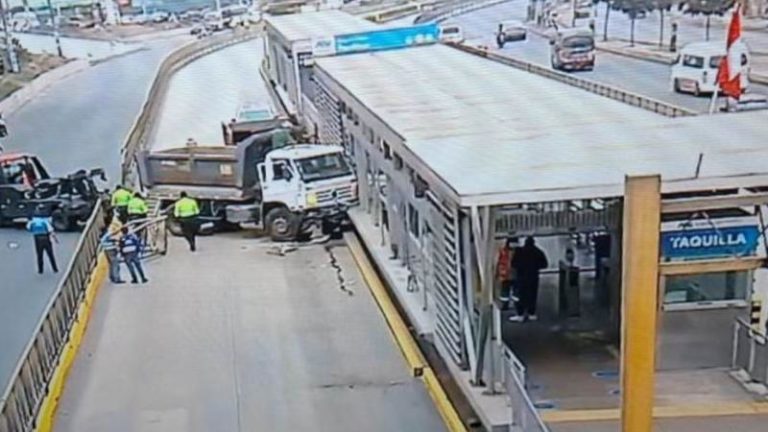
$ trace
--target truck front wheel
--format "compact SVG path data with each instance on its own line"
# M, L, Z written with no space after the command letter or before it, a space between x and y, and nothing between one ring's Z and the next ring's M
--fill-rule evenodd
M51 216L51 220L54 230L60 232L64 232L72 230L72 220L60 209L58 209L53 212Z
M266 220L266 229L273 241L288 241L296 239L300 225L300 218L287 209L288 208L280 207L271 210L267 215Z

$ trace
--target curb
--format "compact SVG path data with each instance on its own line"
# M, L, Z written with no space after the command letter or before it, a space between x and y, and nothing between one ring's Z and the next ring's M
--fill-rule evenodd
M144 44L133 49L128 50L114 55L102 58L88 61L92 67L93 66L107 62L116 59L143 51L149 50L150 48Z
M100 254L97 260L97 264L91 274L89 282L85 292L85 299L78 309L77 316L68 336L69 340L63 348L59 363L54 372L50 381L48 393L42 401L37 419L36 432L52 432L59 401L63 393L67 379L84 338L97 296L103 284L107 274L107 260L105 254Z
M435 373L426 360L421 350L398 311L384 284L377 274L375 269L367 256L362 242L357 238L357 234L352 233L345 236L348 247L362 277L383 315L393 337L411 369L412 375L421 379L429 394L447 429L451 432L467 432L467 429Z
M89 68L90 66L89 61L82 59L78 59L64 64L58 67L38 76L18 90L4 99L0 101L0 112L6 115L11 115L23 107L45 90L58 83Z

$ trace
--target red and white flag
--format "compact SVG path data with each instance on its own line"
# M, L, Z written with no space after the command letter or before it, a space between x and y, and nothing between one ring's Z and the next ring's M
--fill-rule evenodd
M742 91L741 86L742 58L745 54L743 51L743 44L741 40L741 22L740 5L733 13L730 23L727 36L727 51L726 55L721 61L719 65L717 78L718 84L722 92L727 96L737 99L741 96Z

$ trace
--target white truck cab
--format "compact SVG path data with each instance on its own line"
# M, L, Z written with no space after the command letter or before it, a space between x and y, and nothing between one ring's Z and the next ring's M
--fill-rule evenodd
M259 182L261 186L263 225L273 239L289 239L304 231L313 223L324 223L336 217L343 218L347 208L358 203L358 189L356 177L344 154L344 149L339 146L302 144L289 146L269 152L266 156L264 162L258 165Z
M673 91L680 93L686 92L696 95L715 92L717 86L717 77L720 61L726 54L725 44L721 42L695 42L686 45L682 48L671 69L670 85ZM747 89L749 82L750 55L745 44L741 43L735 48L741 50L741 82L742 90Z

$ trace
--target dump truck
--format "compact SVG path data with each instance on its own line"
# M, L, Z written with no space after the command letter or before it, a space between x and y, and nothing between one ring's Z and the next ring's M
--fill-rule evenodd
M357 203L357 180L341 146L297 143L298 130L287 124L277 128L253 134L235 145L223 146L189 146L153 152L143 150L137 155L138 169L142 187L148 190L150 199L159 201L160 208L169 214L169 231L178 235L181 229L169 209L184 190L197 200L201 208L200 223L211 225L218 229L247 226L262 228L275 241L297 240L318 228L326 232L335 230L346 218L346 210Z

